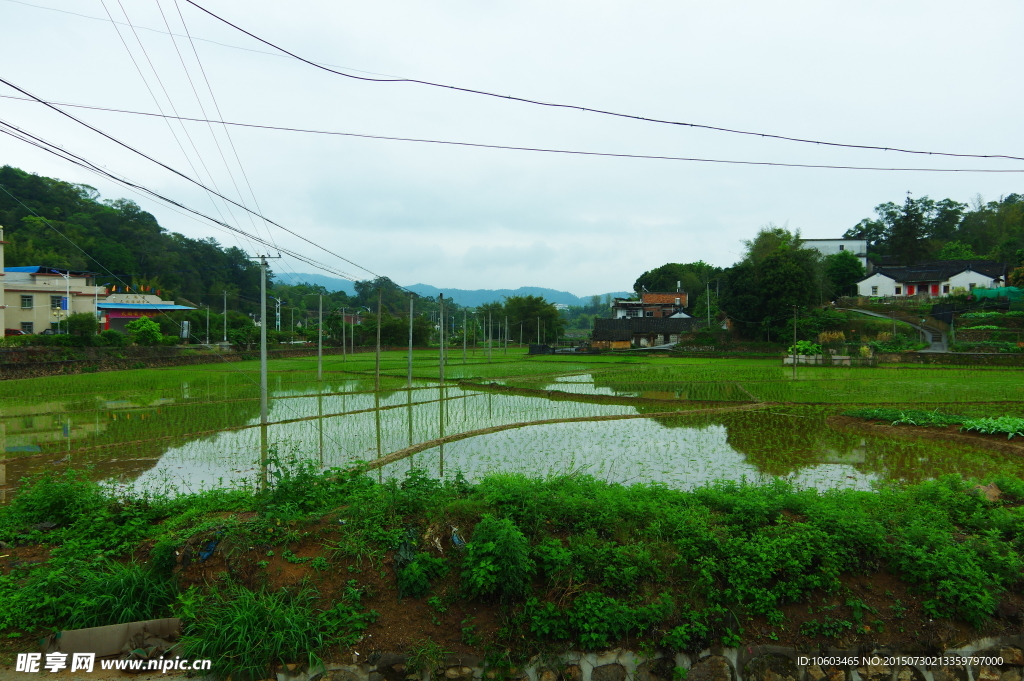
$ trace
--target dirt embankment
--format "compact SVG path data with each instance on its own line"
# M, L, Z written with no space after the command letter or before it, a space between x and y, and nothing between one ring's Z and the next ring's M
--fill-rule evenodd
M960 432L959 427L955 425L944 427L899 425L895 426L886 421L878 420L867 420L855 417L839 415L827 418L829 425L840 429L865 431L897 438L911 440L932 440L947 441L1024 457L1024 438L1007 439L1005 435L990 435L972 432Z

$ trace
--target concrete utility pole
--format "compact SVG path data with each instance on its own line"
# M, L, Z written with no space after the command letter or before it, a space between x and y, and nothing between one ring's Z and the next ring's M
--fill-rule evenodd
M709 330L711 325L710 302L710 295L709 282L706 282L706 299L707 317L707 321Z
M343 362L347 361L347 357L346 354L347 350L346 335L345 308L343 306L342 311L342 340L343 358Z
M223 342L227 343L228 338L227 337L228 320L227 311L227 292L225 289L223 292L223 316L224 314L223 323Z
M411 390L412 385L413 363L413 325L414 303L414 294L410 292L409 303L408 347L407 370L407 388Z
M439 373L440 385L444 387L444 373L445 355L444 334L445 328L443 292L439 296L438 319L439 323L438 327L439 331Z
M465 308L463 314L463 364L467 364L467 316Z
M260 408L261 440L261 464L264 474L263 483L266 483L265 472L267 449L268 401L267 338L267 322L266 317L267 309L266 280L267 260L272 258L269 255L256 256L260 259L261 274L260 319L260 391L261 395Z
M380 364L381 342L381 307L382 289L378 287L377 317L376 324L376 344L375 367L375 392L379 394L380 388Z
M322 381L322 371L323 367L322 352L322 347L323 333L322 329L323 323L323 297L321 293L319 297L318 320L317 332L318 336L318 348L317 377L318 381Z
M797 307L795 304L793 307L794 312L793 321L793 379L796 380L796 358L797 326Z
M506 315L505 320L505 327L504 350L504 355L508 356L507 355L508 351L508 347L509 327L508 317Z
M209 345L210 338L209 340L210 315L210 306L206 304L206 325L205 344Z

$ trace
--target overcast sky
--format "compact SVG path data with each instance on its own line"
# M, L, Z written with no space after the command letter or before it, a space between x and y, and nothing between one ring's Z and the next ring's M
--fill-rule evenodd
M601 2L329 1L197 0L201 5L266 39L314 61L356 71L427 80L510 95L660 118L821 140L950 152L1024 156L1021 124L1024 3L1016 2ZM816 238L838 237L883 201L902 201L907 193L966 201L1024 191L1024 174L889 172L804 169L554 155L232 128L230 143L218 127L219 151L206 124L187 123L189 137L160 119L68 108L75 115L186 174L210 178L222 192L253 206L230 145L235 147L262 214L372 271L403 283L465 288L552 287L581 295L629 289L639 273L668 262L733 263L758 227L772 221ZM795 163L907 167L1024 169L1024 162L933 158L898 153L837 149L558 110L405 83L368 83L333 75L284 56L209 17L183 0L31 0L36 4L101 20L0 0L0 76L47 100L155 112L197 117L204 115L169 36L142 28L166 30L159 6L175 33L183 33L180 11L194 42L224 120L355 133L608 152ZM152 189L252 232L268 232L167 171L37 104L0 98L0 118ZM0 164L97 187L105 198L132 197L169 229L257 252L265 249L211 227L7 136L0 136ZM279 244L362 278L372 276L274 227L269 235ZM188 40L177 41L207 115L218 117ZM113 26L105 10L124 23L124 8L147 52L143 53L130 26ZM285 259L277 271L311 271L310 265Z

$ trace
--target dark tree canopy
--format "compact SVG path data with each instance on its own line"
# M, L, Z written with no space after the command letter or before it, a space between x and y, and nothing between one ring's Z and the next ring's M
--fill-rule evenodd
M0 191L0 222L5 228L5 237L10 242L6 249L6 266L26 266L37 265L97 272L97 284L127 283L133 286L145 281L164 291L167 298L175 297L196 303L218 303L223 291L228 291L230 306L255 312L254 292L259 291L259 267L240 247L222 247L214 238L194 239L164 230L153 216L128 199L100 201L96 189L27 173L8 165L0 168L0 182L13 197Z
M824 258L824 273L831 293L835 296L856 294L856 284L866 276L865 268L854 254L849 251L842 251L838 253L829 255Z
M848 238L866 239L871 252L890 264L908 264L924 260L945 259L952 253L972 253L969 257L956 259L983 258L1007 263L1011 268L1023 263L1018 251L1024 251L1024 194L1011 194L996 201L984 202L978 197L971 206L949 199L935 201L926 196L916 199L908 197L902 206L888 201L875 207L876 219L863 219L843 235ZM949 244L954 242L962 245L945 250Z

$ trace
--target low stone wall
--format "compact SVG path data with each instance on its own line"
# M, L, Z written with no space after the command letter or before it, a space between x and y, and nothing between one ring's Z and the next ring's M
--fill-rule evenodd
M0 380L37 377L52 375L207 364L259 360L259 351L223 352L198 351L187 347L167 348L125 348L119 349L89 348L80 349L64 348L19 348L20 355L9 355L10 349L0 352ZM269 359L315 356L317 352L316 347L268 351ZM342 354L342 349L336 347L326 348L322 350L325 356ZM374 352L374 348L356 348L357 353ZM66 350L65 359L48 359L63 356L56 350Z
M488 679L508 679L512 681L677 681L685 670L685 681L1021 681L1024 676L1024 636L979 639L962 647L923 653L920 649L904 652L885 648L863 649L806 649L769 645L708 649L699 653L650 658L622 649L593 653L572 652L535 658L522 668L486 669L481 658L471 655L451 655L435 670L409 670L406 656L386 653L367 660L354 654L351 664L327 664L309 671L291 670L277 674L278 681L427 681L440 676L449 681L470 681Z
M1024 366L1024 353L884 353L875 355L879 363L897 363L943 365L993 366Z

